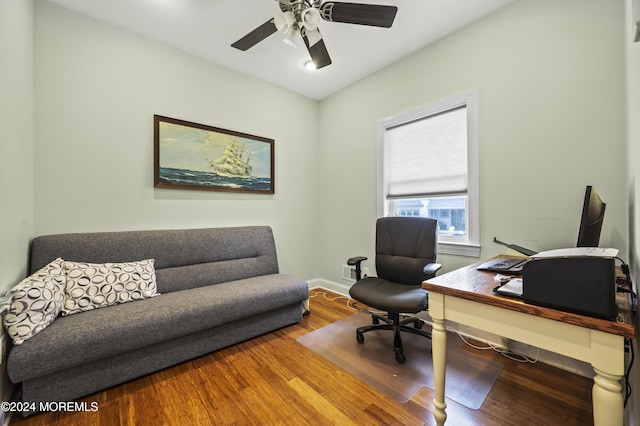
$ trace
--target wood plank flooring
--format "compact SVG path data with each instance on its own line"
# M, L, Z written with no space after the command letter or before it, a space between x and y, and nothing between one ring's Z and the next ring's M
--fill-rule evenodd
M396 403L295 341L298 337L354 313L346 305L346 298L328 300L324 294L332 298L338 296L322 290L311 290L311 312L300 323L89 396L81 400L100 404L97 412L68 412L44 413L26 418L13 416L10 426L134 425L435 425L432 414L433 391L423 387L406 404ZM467 347L470 351L495 360L504 364L503 371L480 410L474 411L448 400L448 425L564 425L592 425L591 380L541 363L523 364L508 359L492 351L480 351Z

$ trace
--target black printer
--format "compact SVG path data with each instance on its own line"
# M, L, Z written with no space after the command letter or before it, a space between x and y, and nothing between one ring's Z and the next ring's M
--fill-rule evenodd
M523 290L522 297L525 302L532 304L604 319L615 319L617 315L615 277L615 258L603 256L552 256L538 258L534 257L524 265L522 273L523 281Z

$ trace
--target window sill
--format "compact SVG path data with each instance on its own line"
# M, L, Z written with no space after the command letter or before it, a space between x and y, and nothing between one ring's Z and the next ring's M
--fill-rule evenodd
M476 245L466 244L460 244L443 242L439 242L437 246L437 250L438 254L444 254L455 255L480 258L480 246Z

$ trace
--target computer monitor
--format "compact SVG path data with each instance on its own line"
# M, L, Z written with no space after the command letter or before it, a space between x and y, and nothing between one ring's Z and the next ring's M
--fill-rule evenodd
M605 210L606 205L592 186L587 186L584 201L580 225L577 244L577 247L598 247Z

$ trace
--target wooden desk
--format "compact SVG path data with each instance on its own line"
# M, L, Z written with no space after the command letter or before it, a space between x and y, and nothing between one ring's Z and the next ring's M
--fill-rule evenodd
M528 304L521 300L497 295L492 290L497 284L494 280L495 273L475 270L479 263L441 275L423 282L423 288L429 291L429 313L433 321L432 344L435 389L434 416L438 425L443 425L446 420L445 385L446 351L446 338L445 321L450 320L592 364L595 374L592 394L594 425L599 426L622 425L624 416L622 388L620 382L624 374L624 338L634 338L635 330L631 317L629 301L625 294L619 293L618 298L620 313L617 321L609 321Z

